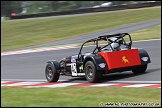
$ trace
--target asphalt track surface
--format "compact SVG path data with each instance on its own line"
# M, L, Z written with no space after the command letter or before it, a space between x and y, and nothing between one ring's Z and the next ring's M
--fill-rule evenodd
M1 80L13 79L34 80L41 80L46 81L45 76L45 68L47 60L52 60L54 59L59 61L61 58L75 54L77 54L79 50L79 48L71 48L73 49L56 50L39 52L22 54L11 55L1 56ZM110 75L103 77L103 82L141 82L143 81L151 83L161 83L161 38L160 40L144 41L139 42L135 42L133 43L133 47L143 48L147 51L150 56L151 60L151 62L148 66L146 73L138 75L134 75L131 71L129 71L122 73L108 74ZM128 25L121 26L116 28L113 28L106 30L85 35L79 36L75 38L64 40L60 40L63 42L67 44L72 42L76 42L75 40L81 40L77 42L84 42L83 41L88 39L89 38L95 37L99 35L102 35L106 33L111 34L111 33L124 32L130 32L138 30L144 28L146 28L161 24L161 20L160 19L156 20L148 21L145 22ZM68 82L81 83L87 82L85 78L80 77L60 76L60 80L64 80ZM61 43L59 41L51 43L45 45L49 46L54 45L58 45L57 42ZM88 51L90 47L87 47ZM34 46L37 47L41 47L39 46Z
M58 50L52 51L48 51L33 53L22 54L12 55L2 56L1 59L1 80L4 79L30 79L34 80L32 79L39 80L37 79L45 80L45 76L44 72L47 60L52 60L54 59L59 61L62 57L68 56L73 54L77 54L77 53L79 50L79 48L73 48L71 49ZM161 40L152 40L154 41L149 41L137 42L133 43L133 47L135 47L144 48L149 54L151 59L151 63L148 66L146 73L138 75L134 75L131 71L128 71L123 73L119 73L111 74L107 76L106 75L103 79L104 82L116 81L120 82L127 81L133 82L131 81L152 81L152 83L161 81ZM61 75L60 80L66 80L69 82L86 82L86 79L84 78L74 77L66 76L62 76ZM89 50L89 47L87 47L87 50Z

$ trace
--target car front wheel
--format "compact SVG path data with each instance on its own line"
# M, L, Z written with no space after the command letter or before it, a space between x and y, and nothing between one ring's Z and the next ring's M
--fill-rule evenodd
M132 70L133 73L136 74L144 73L145 72L147 68L147 64L143 65L137 66L133 69Z

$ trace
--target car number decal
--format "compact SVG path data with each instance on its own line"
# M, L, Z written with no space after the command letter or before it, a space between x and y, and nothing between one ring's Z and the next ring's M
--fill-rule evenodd
M71 68L72 76L77 76L77 72L76 63L71 63Z

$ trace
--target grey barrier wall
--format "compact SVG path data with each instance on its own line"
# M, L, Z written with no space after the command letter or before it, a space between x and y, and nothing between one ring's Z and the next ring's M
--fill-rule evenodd
M146 7L161 6L161 1L157 1L153 2L142 3L134 4L130 4L126 5L126 4L116 6L106 7L92 8L78 9L66 11L55 12L43 13L34 14L22 15L10 16L10 19L22 19L27 18L42 17L54 16L63 15L77 14L88 13L98 12L109 11L119 10L130 9L142 8Z

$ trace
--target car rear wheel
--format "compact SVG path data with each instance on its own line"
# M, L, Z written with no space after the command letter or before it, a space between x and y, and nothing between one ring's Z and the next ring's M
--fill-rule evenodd
M97 70L94 63L91 61L87 61L84 68L85 76L88 82L94 83L99 82L101 81L102 77L102 72Z
M57 82L59 78L60 75L61 74L56 72L56 67L50 63L48 63L45 70L45 75L48 82Z
M143 65L137 66L133 69L132 70L133 73L136 74L144 73L145 72L147 68L147 64Z

